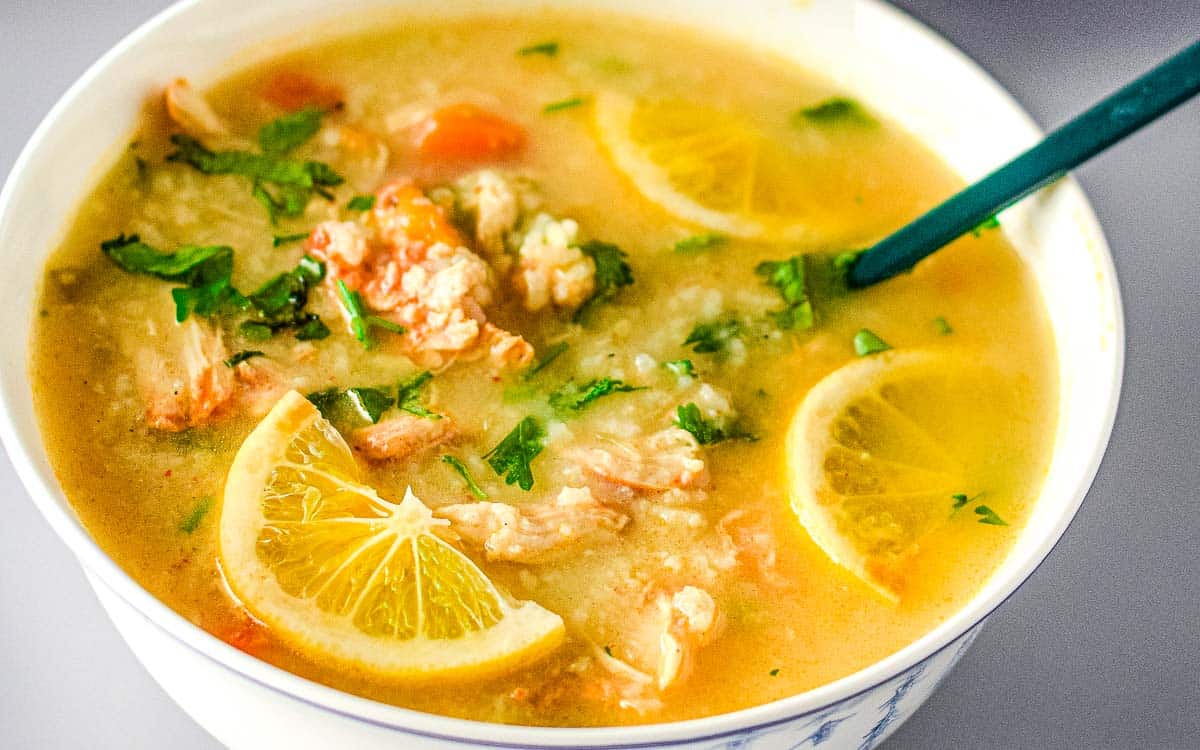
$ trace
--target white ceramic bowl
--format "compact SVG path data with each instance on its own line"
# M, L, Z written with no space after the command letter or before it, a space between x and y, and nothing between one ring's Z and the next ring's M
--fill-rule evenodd
M1080 189L1066 179L1004 215L1004 229L1034 271L1053 325L1059 362L1061 413L1050 471L1027 527L1006 561L967 605L924 637L866 669L806 693L738 712L692 721L630 728L552 729L493 725L428 715L362 699L307 681L243 654L187 622L143 590L90 539L61 491L42 446L31 400L27 342L42 266L84 195L119 154L144 99L177 74L204 85L225 71L324 35L337 17L360 28L378 21L379 0L278 0L253 4L240 0L188 0L172 7L130 35L93 66L56 105L23 151L0 197L0 256L5 262L0 328L14 334L0 338L0 423L4 444L34 502L81 561L105 608L146 668L197 721L228 746L249 748L560 747L794 748L808 746L870 749L913 713L963 652L986 617L1029 576L1064 532L1091 484L1111 431L1122 373L1123 335L1118 288L1104 238ZM1015 102L972 62L924 27L876 0L656 0L571 0L557 5L597 8L676 22L774 51L824 75L917 134L966 180L975 180L1036 140L1040 132ZM389 5L447 17L475 12L534 11L541 5L533 0L393 0Z

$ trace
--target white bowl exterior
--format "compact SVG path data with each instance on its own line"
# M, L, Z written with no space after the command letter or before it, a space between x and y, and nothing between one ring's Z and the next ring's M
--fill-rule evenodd
M190 0L175 6L127 38L85 74L51 112L21 155L0 197L0 255L23 258L0 277L0 326L14 334L0 339L0 434L25 486L50 523L80 558L113 618L150 671L202 723L228 744L260 747L317 737L385 741L401 728L483 744L561 747L668 744L701 748L795 746L815 717L850 715L819 738L831 747L870 747L882 736L870 730L884 716L888 732L913 710L954 662L976 626L1033 571L1065 530L1093 478L1112 428L1123 365L1123 335L1118 288L1104 239L1082 192L1066 180L1004 214L1004 230L1033 269L1053 324L1060 368L1060 416L1051 468L1031 519L1012 553L967 606L923 638L869 668L799 696L709 719L625 729L554 730L499 726L432 716L367 701L304 680L244 655L188 623L138 586L89 539L62 493L40 442L27 369L28 338L42 266L86 192L122 150L142 103L174 75L208 83L230 68L324 36L330 24L313 31L317 22L381 4L375 1L287 0L258 4L235 0ZM922 139L966 180L974 180L1037 140L1038 129L994 82L947 43L877 0L658 0L570 0L555 7L599 8L667 20L754 44L824 73L845 91L864 99ZM530 0L439 0L438 16L537 8ZM424 0L392 0L392 7L422 7ZM373 12L357 15L362 27L379 21ZM896 702L896 690L917 675Z

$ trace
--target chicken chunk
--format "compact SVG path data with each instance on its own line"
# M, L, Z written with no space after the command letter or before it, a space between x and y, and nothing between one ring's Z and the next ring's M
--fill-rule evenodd
M587 471L604 481L642 491L663 492L675 489L699 488L707 484L708 476L704 460L700 456L700 447L690 434L676 427L671 427L650 435L632 444L611 440L599 445L574 449L568 454Z
M355 430L349 436L350 446L368 458L376 461L404 459L453 440L458 434L456 425L450 417L434 419L405 414L400 414L373 425Z
M776 568L777 557L775 539L769 525L768 519L760 515L752 515L740 508L726 514L717 524L716 533L725 552L724 557L736 565L744 566L744 570L766 583L776 586L788 585L788 581Z
M484 261L464 246L461 238L446 217L444 209L431 201L408 180L393 182L379 191L374 209L361 222L324 222L315 228L306 245L309 251L327 262L327 283L333 285L339 280L362 294L365 304L380 316L406 327L406 333L398 339L406 354L421 366L438 369L456 360L489 358L495 369L524 365L533 359L533 349L527 342L488 323L483 309L492 302L491 271Z
M167 112L171 120L185 132L196 137L228 134L228 128L221 118L215 113L205 99L191 87L190 83L183 77L171 82L165 89L164 98Z
M557 220L542 212L534 218L523 239L518 252L518 262L513 274L513 285L521 296L525 309L536 312L552 304L559 309L574 309L583 304L592 294L595 288L595 263L575 245L578 227L574 220Z
M660 596L656 603L659 612L665 623L659 638L659 657L656 674L658 688L662 690L687 678L693 668L696 653L718 636L723 624L712 596L705 591L694 586L686 586L673 594Z
M508 180L495 171L490 169L477 172L460 179L456 184L460 207L473 219L476 248L495 266L500 259L509 260L505 254L505 238L515 227L520 217L521 203L518 195ZM508 269L498 268L502 272Z
M629 521L628 516L605 506L594 498L588 489L565 487L553 502L521 506L487 502L452 505L436 509L435 515L449 520L454 531L470 544L482 548L489 559L528 563L543 560L599 533L620 531Z
M223 363L229 356L219 329L192 319L180 326L180 347L176 357L147 347L141 350L137 358L139 384L147 403L145 418L148 425L154 429L176 432L206 424L227 406L234 395L236 386L234 372Z

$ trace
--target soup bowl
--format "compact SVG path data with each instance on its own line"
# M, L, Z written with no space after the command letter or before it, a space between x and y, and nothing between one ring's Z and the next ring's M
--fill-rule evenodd
M1064 532L1086 494L1104 452L1115 414L1123 363L1123 331L1117 282L1102 233L1078 185L1066 178L1005 214L1004 230L1034 274L1052 325L1059 371L1059 412L1050 467L1028 523L1007 558L969 602L922 638L858 672L807 692L756 707L697 720L632 727L569 729L497 725L431 715L366 700L298 677L242 653L190 623L150 595L96 545L74 513L55 477L39 434L28 367L28 338L42 266L83 196L118 156L141 105L170 74L207 84L226 72L337 32L362 30L392 12L464 18L477 13L533 13L541 4L523 0L394 0L381 9L379 1L276 0L258 4L234 0L189 0L173 6L134 32L95 64L54 107L23 151L0 197L0 257L10 261L0 283L7 303L0 311L0 327L14 334L0 339L0 435L30 496L83 566L102 603L141 662L179 704L220 741L232 747L635 748L873 748L917 709L968 647L987 617L1032 573ZM876 0L658 0L570 0L560 5L650 18L721 36L795 61L866 101L924 142L965 180L974 180L1037 140L1040 131L1011 98L970 60L923 26Z

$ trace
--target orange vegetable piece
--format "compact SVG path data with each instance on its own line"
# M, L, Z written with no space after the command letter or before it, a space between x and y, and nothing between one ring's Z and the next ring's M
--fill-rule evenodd
M422 243L428 247L440 242L455 247L464 245L464 241L447 217L444 208L430 201L419 187L408 179L399 179L386 185L378 191L374 214L375 218L384 234L392 238L402 236L410 241Z
M263 98L281 108L290 111L298 111L307 107L314 107L324 110L338 109L344 102L344 93L340 86L321 82L304 73L284 70L277 73L269 80L262 93Z
M481 161L508 158L521 150L525 142L525 133L521 127L495 114L468 103L461 103L447 106L434 112L423 125L417 141L418 149L424 158L432 160Z

